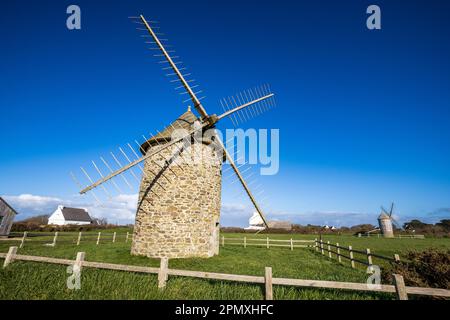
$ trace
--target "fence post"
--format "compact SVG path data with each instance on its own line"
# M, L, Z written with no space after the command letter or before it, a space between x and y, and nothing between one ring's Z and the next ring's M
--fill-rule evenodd
M394 254L394 258L395 262L400 262L400 256L398 254Z
M223 235L222 237L222 247L226 246L225 245L225 239Z
M348 247L349 251L349 255L351 263L351 267L354 268L355 268L354 256L353 255L352 246L350 246Z
M78 252L76 258L74 266L74 269L77 268L79 272L80 272L82 268L82 264L84 260L85 256L85 252Z
M265 267L265 300L273 300L273 295L272 276L272 268L270 267Z
M126 233L126 239L125 241L127 244L129 236L129 232Z
M403 276L398 274L393 274L394 278L395 287L398 299L401 300L408 300L408 298L406 290Z
M246 241L246 237L244 237L244 247L245 249L247 245Z
M290 246L292 252L293 249L293 240L291 237L290 242Z
M330 242L330 241L327 241L328 255L331 260L332 257L331 249Z
M267 248L269 248L269 237L265 238L267 239Z
M158 274L158 287L159 289L163 289L165 288L168 277L167 268L168 270L168 258L166 257L162 257L160 261L160 268Z
M17 252L18 247L16 246L11 246L9 249L4 261L3 268L7 267L13 261L15 256Z
M25 240L27 236L27 231L24 231L20 246L18 247L22 248L24 245Z
M100 241L101 233L100 231L98 234L96 245L98 245Z
M368 247L366 250L367 258L369 267L370 266L374 263L372 263L372 258L370 249Z
M319 245L318 246L318 241L316 237L315 240L315 248L317 253L319 249L318 247Z
M115 243L116 237L116 231L115 233L114 231L113 236L112 242Z
M52 246L55 246L56 244L57 239L58 235L58 233L56 230L53 241Z
M80 230L77 241L77 246L79 246L81 239L82 233Z
M321 254L324 255L323 242L323 241L321 238L320 240Z
M342 260L341 259L340 250L339 243L336 243L337 253L337 255L339 263L341 263Z

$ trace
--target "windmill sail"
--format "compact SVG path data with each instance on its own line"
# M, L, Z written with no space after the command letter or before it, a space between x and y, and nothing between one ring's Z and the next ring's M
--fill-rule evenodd
M219 231L220 195L222 174L223 156L210 151L211 142L219 146L256 210L262 224L268 227L265 215L249 187L254 181L247 183L241 171L217 134L209 143L197 140L196 135L200 132L214 128L219 121L227 117L237 124L238 120L245 121L268 110L274 106L274 96L268 85L245 91L223 100L222 106L224 110L223 114L208 114L193 88L190 84L193 80L187 80L175 59L165 47L149 21L140 15L135 22L145 26L144 30L150 34L145 37L152 37L157 47L152 49L159 50L165 60L159 61L169 66L163 69L173 70L172 75L177 77L176 81L182 82L180 88L184 88L199 116L194 115L189 109L184 115L189 114L189 119L182 116L156 135L148 139L144 136L145 141L141 144L135 141L140 151L135 151L129 142L125 148L120 148L119 158L110 153L119 169L115 169L102 157L100 158L107 168L101 168L92 160L94 172L99 178L89 175L88 170L82 169L90 184L79 192L83 194L90 192L94 195L94 189L99 187L111 198L110 192L105 189L109 182L121 193L119 185L113 179L119 176L132 188L125 175L130 175L140 183L135 233L133 237L132 254L155 256L185 257L194 253L200 256L216 254L218 250L217 236ZM206 163L192 164L186 161L178 163L175 158L184 160L184 156L190 157L196 148L190 145L192 141L199 144L201 152L206 151L212 164ZM180 137L167 134L179 128L180 123L186 123L182 127L187 130ZM202 239L195 246L185 242L193 235ZM166 233L156 231L151 226L159 222ZM186 226L202 230L191 233ZM172 235L170 239L161 238L161 234ZM175 249L170 247L180 240ZM136 174L133 169L141 171ZM167 250L162 253L156 250ZM193 197L193 192L199 196ZM137 176L142 173L141 179ZM126 152L131 150L131 155Z
M175 144L186 139L188 137L212 125L208 122L204 122L200 127L192 130L185 136L179 138L171 141L167 143L156 151L146 153L145 155L133 161L117 170L112 172L105 176L102 175L100 179L88 186L81 190L79 194L83 194L95 188L117 176L120 175L126 171L144 161L148 158L152 157L156 155L165 149L170 147ZM216 116L217 121L238 111L242 109L261 102L274 96L274 94L268 94L268 95L261 97L237 107L218 116Z
M140 15L140 19L145 26L164 56L172 69L181 82L183 86L189 95L193 103L195 108L203 118L207 118L208 116L198 97L196 95L175 63L171 57L150 25L146 20L143 15Z
M247 184L241 174L233 159L227 151L219 137L216 134L216 139L218 144L220 145L224 152L228 161L233 169L238 178L241 183L241 184L249 197L256 210L260 216L267 228L268 224L266 219L261 209L256 201Z

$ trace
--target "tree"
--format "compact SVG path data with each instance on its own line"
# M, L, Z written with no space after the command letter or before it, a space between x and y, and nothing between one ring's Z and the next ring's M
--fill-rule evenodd
M416 230L425 228L429 225L420 221L421 220L414 219L409 222L406 222L403 226L404 229L412 229Z
M441 227L447 232L449 232L450 230L450 219L445 219L441 220L438 224L437 222L436 225Z

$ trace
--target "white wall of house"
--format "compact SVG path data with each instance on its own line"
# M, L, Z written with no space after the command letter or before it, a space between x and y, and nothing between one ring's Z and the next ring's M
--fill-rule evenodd
M60 205L50 217L49 216L48 223L50 225L87 225L91 223L92 222L86 221L73 221L65 220L64 216L62 212L63 206Z
M53 225L65 225L66 223L65 219L62 213L62 210L63 206L58 206L58 207L54 212L49 218L48 220L48 224Z
M71 221L67 220L65 224L70 225L68 224L73 225L86 225L91 224L91 222L81 221Z

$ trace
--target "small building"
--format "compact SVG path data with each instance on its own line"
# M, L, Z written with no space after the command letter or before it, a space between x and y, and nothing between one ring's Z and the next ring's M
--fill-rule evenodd
M8 236L13 223L13 221L17 213L4 199L0 197L0 237L7 236Z
M263 230L265 229L264 222L259 214L255 211L249 220L249 226L244 230L252 230L256 231Z
M72 208L59 205L57 209L51 215L48 220L48 225L82 225L91 224L93 221L85 209L77 208Z
M288 230L288 231L292 229L292 223L288 221L271 220L273 221L268 221L268 227L271 229L279 229Z
M255 211L249 220L249 226L243 229L246 230L260 231L266 229L264 222L258 212ZM292 228L292 223L288 221L286 221L272 220L267 222L269 230L270 229L278 229L291 230Z

